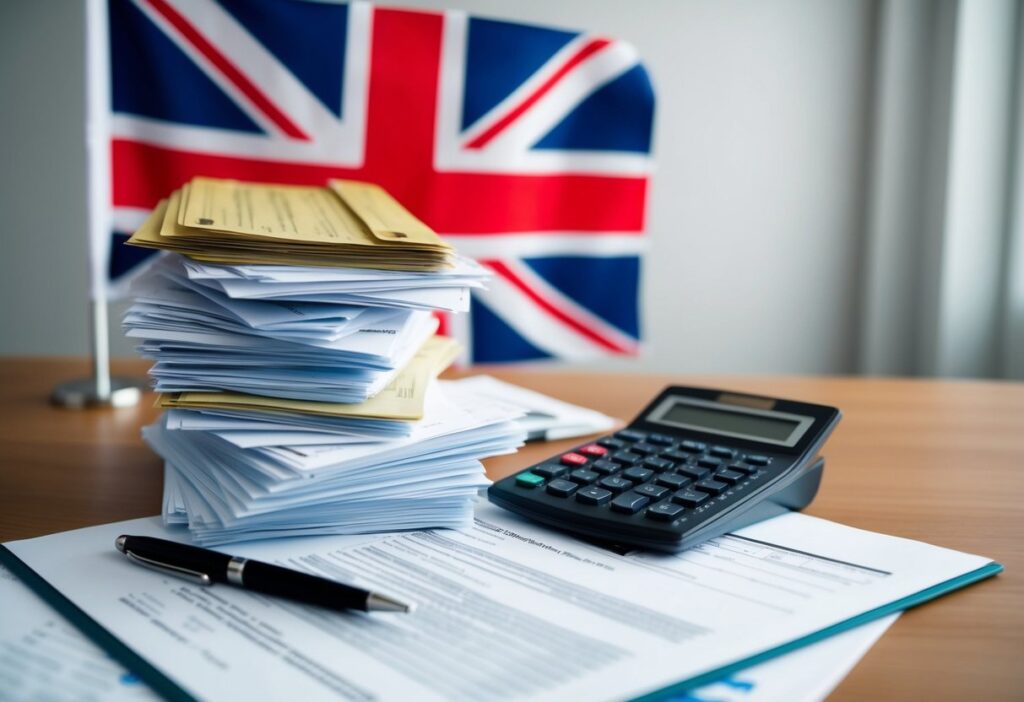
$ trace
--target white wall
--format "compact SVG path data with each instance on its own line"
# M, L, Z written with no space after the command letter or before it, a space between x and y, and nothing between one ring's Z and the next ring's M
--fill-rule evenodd
M604 367L683 372L843 373L853 370L862 228L864 128L872 57L874 3L814 0L711 1L477 0L406 0L404 6L464 8L476 14L564 26L616 36L635 44L652 74L659 100L655 142L657 163L649 211L650 250L644 276L644 316L648 350L643 360L605 363ZM5 220L0 267L0 354L78 354L86 350L84 204L80 73L82 9L77 2L8 1L0 5L0 127L6 155L0 163L0 212ZM131 345L115 338L114 353L128 356Z

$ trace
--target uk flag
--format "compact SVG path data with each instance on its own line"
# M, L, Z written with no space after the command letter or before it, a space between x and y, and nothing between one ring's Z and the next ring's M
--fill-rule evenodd
M107 0L110 111L105 117L109 137L110 219L115 244L126 239L160 198L196 175L257 181L318 184L336 176L378 182L465 254L483 261L495 274L489 289L475 297L471 314L451 317L447 332L467 342L472 362L501 362L554 357L574 360L637 352L639 340L638 296L654 102L650 81L631 46L611 39L448 12L439 13L295 0ZM112 288L138 268L146 251L114 244L108 254Z

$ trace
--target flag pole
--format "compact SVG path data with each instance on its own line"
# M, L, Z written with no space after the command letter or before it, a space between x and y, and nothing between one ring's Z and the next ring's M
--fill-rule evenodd
M69 408L100 406L127 407L139 402L145 382L140 379L110 377L107 271L109 266L109 250L112 232L110 212L110 186L111 182L108 119L110 100L107 7L105 0L88 0L86 4L85 30L86 140L87 160L88 225L90 255L92 376L60 383L52 392L51 399L54 404Z

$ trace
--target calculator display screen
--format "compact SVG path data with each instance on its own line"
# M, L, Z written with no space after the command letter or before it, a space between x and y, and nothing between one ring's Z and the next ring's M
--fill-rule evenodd
M652 412L648 419L653 422L733 437L790 447L794 446L813 422L813 418L773 411L730 407L715 403L689 398L674 397L668 399Z

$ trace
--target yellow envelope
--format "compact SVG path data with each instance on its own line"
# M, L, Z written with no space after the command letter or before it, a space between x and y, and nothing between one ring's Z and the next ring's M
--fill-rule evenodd
M195 177L190 183L188 196L180 215L180 222L185 226L216 235L235 234L248 238L270 238L317 244L346 244L358 246L373 246L376 242L355 215L351 213L329 189L321 187L262 184Z
M445 250L450 250L451 246L439 237L436 233L404 207L380 186L370 183L347 180L330 180L329 187L377 239L386 242L405 244L414 243Z
M156 225L150 220L128 240L129 244L178 252L204 262L234 264L309 265L427 271L451 267L454 250L378 185L353 181L332 181L331 187L260 184L197 177L160 204L162 215Z
M157 205L136 232L128 239L127 243L150 248L165 248L165 242L160 233L163 220L168 210L168 199L159 200Z

